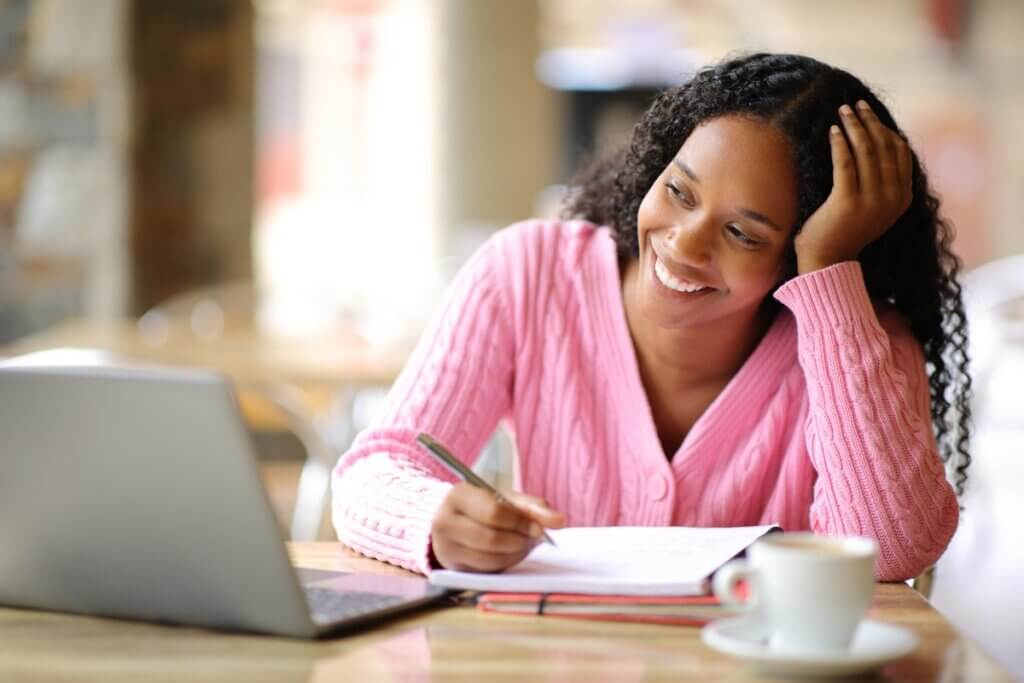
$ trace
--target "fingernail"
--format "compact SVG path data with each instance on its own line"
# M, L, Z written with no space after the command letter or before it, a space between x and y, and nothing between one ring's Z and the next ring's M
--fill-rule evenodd
M831 126L830 127L830 134L835 135L839 135L842 133L841 132L838 126L834 125L833 125Z
M530 524L529 531L529 535L533 538L538 538L543 534L542 528L536 522Z
M845 104L840 107L840 112L844 115L849 116L853 115L853 109L848 105Z
M863 100L858 100L857 105L861 110L870 111L870 107L867 102Z

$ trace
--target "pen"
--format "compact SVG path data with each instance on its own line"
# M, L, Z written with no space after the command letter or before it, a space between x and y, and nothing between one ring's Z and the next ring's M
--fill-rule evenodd
M457 459L443 446L426 433L419 433L417 437L418 443L434 456L454 474L461 479L492 494L497 502L515 506L497 490ZM554 541L546 531L542 531L542 539L556 548L557 546Z

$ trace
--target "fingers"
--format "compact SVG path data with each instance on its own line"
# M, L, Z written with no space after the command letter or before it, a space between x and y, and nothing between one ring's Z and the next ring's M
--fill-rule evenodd
M830 139L833 167L833 185L835 189L845 194L851 194L857 191L858 183L856 169L851 151L845 137L837 125L830 128Z
M912 191L912 155L909 143L901 136L893 132L893 134L898 139L897 146L897 158L898 170L901 187L905 188L909 195Z
M865 101L861 100L857 103L858 116L869 134L877 162L878 178L882 192L889 192L898 191L900 184L896 147L894 139L894 133L881 122Z
M797 254L798 272L805 273L842 261L856 259L865 247L883 236L906 211L912 202L912 153L903 137L882 123L866 103L860 100L857 104L858 113L848 104L839 108L841 126L830 126L829 138L833 167L833 188L829 196L807 220L794 242Z
M459 545L481 552L498 555L512 555L529 550L537 542L534 537L517 532L496 528L482 523L464 514L457 514L447 521L445 530Z
M491 493L467 484L461 484L456 487L460 490L453 500L456 511L467 516L481 524L498 529L516 532L525 536L529 536L533 520L531 516L514 505L499 502Z
M833 159L834 186L840 190L853 191L872 205L877 205L888 213L892 210L898 215L908 207L911 199L912 157L908 142L899 134L883 124L867 103L862 100L857 102L857 112L847 105L840 106L840 116L846 139L841 146L834 132L830 136ZM855 171L856 179L851 181L850 175Z
M499 571L520 562L537 543L545 526L555 527L564 525L564 517L553 509L542 499L521 494L510 494L505 502L498 501L491 493L463 482L453 486L434 518L431 527L432 548L438 561L445 567L475 571Z
M877 153L870 135L850 106L844 104L840 109L840 118L847 137L851 144L857 175L857 186L859 191L864 192L878 185Z
M526 547L518 553L496 553L472 548L454 541L448 541L443 558L439 550L435 547L435 552L444 567L461 571L498 572L515 565L525 558L532 546Z
M541 498L519 493L514 493L507 496L510 502L517 508L543 527L548 528L562 528L565 524L565 519L563 514L551 508L547 501Z

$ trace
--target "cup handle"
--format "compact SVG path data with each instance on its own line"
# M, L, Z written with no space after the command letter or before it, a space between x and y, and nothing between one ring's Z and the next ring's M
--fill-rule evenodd
M714 594L726 606L747 611L757 607L759 596L756 588L757 580L757 572L750 566L748 561L743 559L735 559L725 564L714 574L712 586ZM741 599L735 596L736 585L741 581L746 581L748 589L746 599Z

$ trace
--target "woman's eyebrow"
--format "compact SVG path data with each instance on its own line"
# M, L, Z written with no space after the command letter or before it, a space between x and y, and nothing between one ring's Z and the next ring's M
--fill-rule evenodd
M698 184L701 183L699 179L692 169L689 168L681 159L677 158L673 158L672 163L676 166L690 178L694 182Z
M739 207L738 212L753 220L764 224L775 231L782 232L782 229L778 225L762 214L752 210Z
M782 232L782 228L766 216L758 212L744 208L739 208L737 211L750 219L764 224L775 231ZM673 158L672 163L691 179L695 184L700 184L700 180L692 169L688 166L680 158Z

